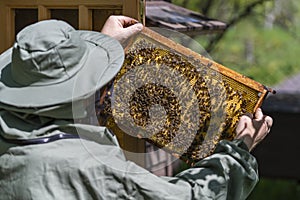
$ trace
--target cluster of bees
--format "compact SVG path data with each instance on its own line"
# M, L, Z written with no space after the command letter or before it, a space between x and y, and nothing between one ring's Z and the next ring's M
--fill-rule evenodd
M247 105L253 101L242 92L235 89L224 79L224 75L222 75L212 68L211 64L205 64L199 60L189 57L185 57L177 53L173 50L167 49L143 39L141 39L134 44L126 53L124 65L118 74L115 78L113 88L114 92L111 98L106 99L105 108L98 114L100 119L103 116L109 116L106 125L115 132L120 132L142 138L172 153L190 164L193 164L198 161L211 154L214 150L218 142L223 139L232 140L236 137L234 130L241 115L248 111Z

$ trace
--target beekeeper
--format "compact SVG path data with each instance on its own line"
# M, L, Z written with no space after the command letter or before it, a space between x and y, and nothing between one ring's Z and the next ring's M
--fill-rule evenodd
M194 166L172 177L159 177L131 162L126 160L115 136L105 127L88 124L77 123L77 119L86 117L86 100L113 79L120 69L124 59L124 50L121 44L128 38L141 30L143 26L139 23L129 26L133 19L123 16L110 16L106 22L101 33L97 32L76 30L65 22L57 20L46 20L28 26L18 33L14 46L0 55L0 194L0 199L6 200L11 199L38 199L61 199L65 200L82 199L168 199L172 200L201 199L245 199L253 189L258 180L256 159L248 152L256 145L269 133L272 123L272 118L263 115L262 111L258 109L254 116L246 115L242 117L236 129L237 139L233 141L220 141L213 155L201 160Z

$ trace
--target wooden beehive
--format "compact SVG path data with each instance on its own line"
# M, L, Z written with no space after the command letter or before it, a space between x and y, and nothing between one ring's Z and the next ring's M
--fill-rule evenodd
M108 116L106 125L119 137L125 134L144 139L182 159L191 165L209 155L213 152L218 142L223 139L231 140L235 138L235 128L241 115L247 112L253 113L262 103L267 94L270 90L263 85L198 54L187 48L145 27L142 32L133 39L125 50L126 54L124 63L119 73L115 78L111 92L113 97L106 100L107 109L102 114Z

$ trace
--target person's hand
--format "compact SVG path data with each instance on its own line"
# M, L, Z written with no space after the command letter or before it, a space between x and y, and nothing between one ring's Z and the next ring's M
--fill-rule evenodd
M267 116L263 114L261 109L259 108L258 108L254 115L248 114L242 116L239 121L236 129L237 139L242 139L245 143L250 151L259 143L263 140L268 133L269 133L273 123L273 119L269 116Z
M136 20L132 18L125 16L115 16L113 15L108 18L103 27L101 31L102 33L110 36L116 39L121 43L123 47L126 46L126 43L129 38L134 35L138 33L143 29L143 25Z

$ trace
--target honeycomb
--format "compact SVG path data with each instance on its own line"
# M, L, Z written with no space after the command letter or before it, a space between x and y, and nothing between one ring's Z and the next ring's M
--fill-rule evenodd
M226 68L184 47L177 44L150 30L146 29L131 42L126 51L124 64L112 83L108 86L108 91L101 109L97 114L100 121L113 131L119 137L126 134L143 139L171 153L191 165L212 154L219 140L233 140L235 136L235 128L240 117L247 112L252 112L259 106L268 92L264 86L252 80Z

